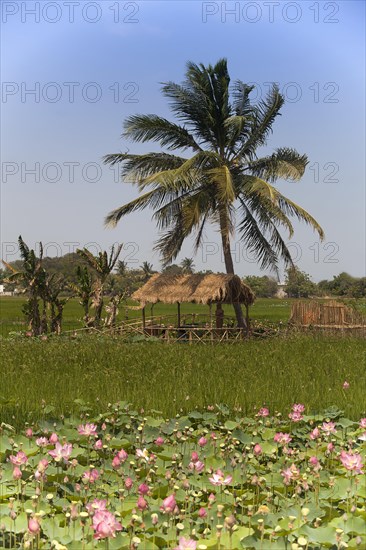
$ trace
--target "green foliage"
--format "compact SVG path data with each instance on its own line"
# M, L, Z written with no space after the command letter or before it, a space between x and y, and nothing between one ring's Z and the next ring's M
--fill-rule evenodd
M286 273L286 284L285 291L289 297L294 298L308 298L309 296L313 296L317 294L317 288L316 284L312 282L309 275L304 272L300 271L297 267L290 267Z
M273 278L266 276L246 276L243 280L254 292L257 297L266 298L270 298L275 296L278 290L277 281Z
M366 297L366 277L361 278L357 278L352 276L345 272L343 272L338 275L333 277L333 280L330 281L324 280L319 283L319 289L325 293L336 296L345 296L357 298Z
M86 265L85 261L76 253L69 253L62 256L54 257L43 257L43 266L46 271L50 274L54 274L62 276L70 282L75 283L77 282L76 270L79 266L82 267ZM18 271L22 269L22 260L16 260L18 261L11 262L11 266Z
M189 258L187 257L183 259L180 265L180 266L182 269L184 274L193 274L194 272L194 262L192 258Z

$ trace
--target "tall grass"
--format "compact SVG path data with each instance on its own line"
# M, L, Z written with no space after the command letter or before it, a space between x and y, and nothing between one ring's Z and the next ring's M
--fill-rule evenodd
M348 416L356 419L366 412L366 385L365 366L366 352L364 340L353 338L334 339L326 336L302 336L245 342L232 345L199 345L151 343L124 343L108 337L87 336L79 339L21 340L2 340L0 407L0 420L20 426L26 420L38 419L43 415L44 407L54 406L56 414L66 414L73 411L75 399L82 399L89 403L93 412L104 409L108 403L123 400L130 402L137 408L156 409L170 417L181 409L185 410L217 403L225 403L232 407L241 407L244 415L265 404L286 414L293 402L305 403L308 411L319 411L332 405L342 408ZM343 390L342 386L346 379L350 384L349 390Z

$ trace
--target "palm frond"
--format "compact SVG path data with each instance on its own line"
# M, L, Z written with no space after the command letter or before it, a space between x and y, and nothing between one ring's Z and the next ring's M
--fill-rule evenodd
M272 129L273 124L276 118L280 114L280 110L284 102L284 98L280 93L277 85L273 84L265 99L261 100L256 106L254 113L254 120L251 125L250 136L245 141L236 154L236 158L244 157L250 160L254 159L255 153L257 148L266 144L267 138Z
M235 199L235 192L232 177L230 171L228 167L224 165L224 166L211 169L207 171L208 178L217 186L217 195L220 202L228 203L232 203Z
M284 213L289 215L294 216L300 221L304 221L308 225L312 227L318 234L320 239L324 241L325 235L324 231L317 221L304 209L283 195L279 193L278 200L279 206Z
M153 114L146 115L133 115L127 118L124 124L124 129L123 136L132 139L137 142L155 141L160 143L161 147L166 147L170 150L191 148L196 151L201 149L187 129L171 122L166 119Z
M296 150L289 148L279 148L270 156L259 159L248 163L246 168L251 174L274 183L278 178L297 181L303 176L308 160L306 155L300 155Z
M277 272L278 272L278 258L270 243L266 238L263 229L259 227L258 222L245 204L243 200L241 200L243 215L242 219L239 223L238 228L240 237L245 243L249 252L253 253L260 264L260 268L263 269L270 268Z

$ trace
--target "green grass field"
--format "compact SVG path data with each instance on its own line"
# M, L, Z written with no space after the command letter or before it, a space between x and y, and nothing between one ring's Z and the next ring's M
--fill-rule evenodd
M239 344L214 346L153 343L125 343L109 337L87 336L74 339L64 338L45 341L26 339L18 340L2 339L1 386L1 420L20 426L26 420L39 419L43 415L42 400L49 406L54 406L57 414L73 412L73 401L79 398L89 403L94 413L105 408L109 402L124 400L132 403L134 407L162 411L164 415L171 416L180 411L224 402L231 407L240 407L245 415L264 404L285 413L295 401L305 403L308 410L319 411L333 404L345 410L346 415L356 419L366 412L366 379L364 374L366 353L364 340L353 338L333 339L329 337L301 336L244 342ZM343 390L342 385L346 379L351 385L348 391Z

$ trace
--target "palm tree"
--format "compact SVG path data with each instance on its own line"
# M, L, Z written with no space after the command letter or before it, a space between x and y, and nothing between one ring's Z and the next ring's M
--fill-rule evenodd
M22 261L22 271L18 271L9 264L3 260L3 265L11 272L7 280L12 283L23 284L28 294L28 301L23 310L27 317L29 322L29 328L33 336L37 336L47 331L47 321L45 292L46 278L46 272L42 265L43 257L43 246L40 242L40 252L39 257L36 256L35 251L30 249L19 235L18 241L20 253ZM41 317L39 300L43 300L43 311Z
M83 258L96 273L96 279L93 286L93 306L95 310L95 315L93 320L92 320L94 327L99 328L101 319L104 301L104 290L105 284L117 261L123 245L122 244L118 246L116 252L113 245L109 257L106 251L98 253L98 256L94 256L88 249L77 249L77 253Z
M153 265L150 263L146 261L145 260L141 266L141 270L143 271L143 278L145 282L147 281L154 272L153 269Z
M83 307L84 313L83 319L86 327L89 325L89 312L94 289L93 288L93 278L86 265L82 267L79 265L76 270L77 283L70 282L69 286L74 293L79 297L79 304Z
M127 262L123 260L119 260L117 263L116 271L118 275L123 276L125 276L128 268L127 267Z
M195 249L201 245L206 224L210 222L218 227L221 237L226 273L234 274L234 266L230 244L235 228L240 239L256 257L261 268L270 268L277 271L280 257L288 266L293 264L290 252L278 229L282 227L288 230L289 236L293 236L293 227L289 218L293 216L311 226L323 237L323 230L310 214L282 194L273 184L279 179L300 180L309 160L292 148L279 148L270 155L258 157L258 148L264 146L284 102L277 86L273 84L266 98L254 104L249 97L254 88L239 80L231 86L226 60L222 59L214 66L197 65L191 62L187 64L186 81L180 85L173 82L164 83L162 90L179 122L175 123L156 115L134 115L126 119L124 126L124 136L138 142L154 141L170 151L191 149L193 155L189 158L165 152L140 154L109 154L104 159L106 164L122 163L122 177L137 184L141 196L111 212L106 218L106 225L115 226L124 215L148 207L154 208L158 228L163 232L156 245L165 263L171 262L178 254L185 239L195 233ZM234 304L238 325L244 327L244 320L240 305Z
M194 263L192 258L189 258L187 257L183 259L180 265L182 268L184 274L193 274L194 272Z
M60 295L65 288L65 281L62 277L58 277L55 273L47 276L45 284L45 297L50 307L51 311L50 328L51 332L58 334L61 334L62 328L63 311L65 306L69 299L69 297L60 298Z

